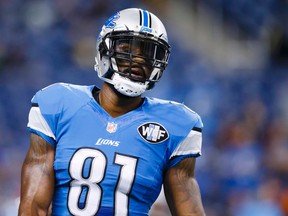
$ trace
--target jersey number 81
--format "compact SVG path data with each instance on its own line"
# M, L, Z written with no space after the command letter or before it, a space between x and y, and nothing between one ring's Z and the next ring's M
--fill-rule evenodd
M103 193L100 184L104 180L107 164L107 159L104 153L97 149L83 148L75 152L71 159L69 167L69 173L72 179L70 183L70 187L68 197L68 209L72 215L82 216L95 215L98 211L101 203L102 193ZM135 177L135 173L138 159L130 156L117 153L115 153L114 160L115 165L121 166L118 177L117 185L114 194L114 211L115 215L128 215L129 194L131 190ZM79 208L79 200L85 186L87 189L85 200L85 204L84 208ZM83 175L84 166L88 158L91 159L90 171L89 172L88 177Z

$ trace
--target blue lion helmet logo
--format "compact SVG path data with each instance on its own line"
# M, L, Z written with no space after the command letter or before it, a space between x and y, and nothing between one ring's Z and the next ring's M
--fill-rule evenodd
M115 14L108 19L105 23L105 25L104 23L105 27L112 28L114 28L116 24L115 22L118 18L119 20L120 15L119 17L119 13L117 13Z

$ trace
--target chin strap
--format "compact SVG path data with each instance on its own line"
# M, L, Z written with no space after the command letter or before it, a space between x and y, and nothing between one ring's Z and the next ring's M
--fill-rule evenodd
M147 82L143 83L138 82L134 82L127 78L122 76L115 72L111 80L112 81L111 83L117 91L124 95L131 97L136 97L142 94L147 90L147 86L148 86Z

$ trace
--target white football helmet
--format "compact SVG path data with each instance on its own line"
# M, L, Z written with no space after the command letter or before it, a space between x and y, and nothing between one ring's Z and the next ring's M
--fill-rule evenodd
M168 44L168 40L166 30L162 22L153 14L145 10L134 8L130 8L118 12L107 20L103 26L97 40L95 62L96 60L95 69L98 74L99 78L113 85L116 90L122 94L131 97L135 97L140 95L153 87L156 82L160 80L163 72L167 66L170 53L170 45Z

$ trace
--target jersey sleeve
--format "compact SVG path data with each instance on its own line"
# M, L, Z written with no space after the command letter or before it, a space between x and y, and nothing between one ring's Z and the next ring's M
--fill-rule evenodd
M59 119L63 109L63 105L60 92L62 88L60 84L54 84L47 87L37 92L31 100L32 106L29 113L28 123L27 126L29 131L38 135L51 144L55 145L57 138L56 133L57 135L57 127Z
M193 113L193 117L191 121L193 121L193 125L192 125L191 129L188 130L188 134L186 135L181 139L177 142L171 154L170 155L167 168L168 169L174 166L184 159L190 157L197 157L201 155L202 154L201 149L202 151L202 134L203 124L200 116L194 112ZM192 118L187 118L190 119Z
M48 142L53 145L55 145L55 136L50 127L47 123L41 112L39 107L34 105L35 106L32 106L29 113L28 124L27 126L29 131L38 135Z

